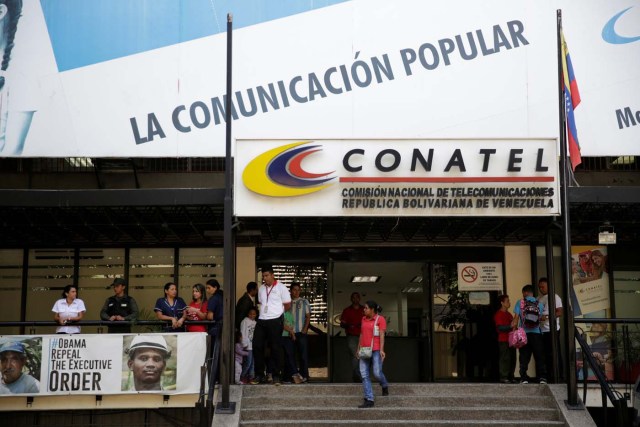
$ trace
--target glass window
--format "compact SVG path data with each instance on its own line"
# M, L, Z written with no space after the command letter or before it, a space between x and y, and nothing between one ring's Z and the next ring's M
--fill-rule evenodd
M0 300L12 303L8 304L4 304L3 308L0 312L0 320L5 321L20 321L20 307L22 283L22 273L23 249L11 249L9 250L0 250ZM1 335L19 334L20 327L5 327L0 330Z
M309 301L311 313L310 320L311 324L326 332L327 328L327 278L326 267L322 265L273 265L274 273L275 278L289 288L294 281L301 285L301 298L305 298Z
M227 287L224 282L223 269L223 248L185 248L179 250L179 294L188 305L191 300L193 285L199 283L204 285L208 279L214 278L219 281L223 289Z
M135 298L140 311L140 320L156 320L155 314L153 310L155 303L158 298L164 297L164 285L169 282L174 282L174 248L161 248L157 249L145 248L132 248L130 251L129 295Z
M79 271L78 284L81 290L81 298L85 304L87 311L85 315L85 320L100 320L100 311L106 299L114 294L110 286L115 277L124 277L125 259L125 251L122 247L112 249L80 249L79 254ZM83 328L82 333L96 333L99 328L95 326Z
M74 262L74 249L30 249L29 254L29 263L27 284L28 290L26 320L40 321L53 320L54 315L52 308L56 301L61 298L62 291L66 285L73 284ZM36 334L46 334L55 333L55 327L40 327L36 328ZM83 300L83 291L79 289L79 298Z

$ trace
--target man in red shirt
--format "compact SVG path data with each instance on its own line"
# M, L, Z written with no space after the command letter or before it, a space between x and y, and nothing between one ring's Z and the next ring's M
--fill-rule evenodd
M359 362L356 356L361 328L361 323L364 316L364 307L360 305L360 294L357 292L353 292L350 298L352 304L344 309L341 315L340 322L340 326L345 329L348 347L350 353L352 368L352 378L354 382L360 382L361 380L359 368Z
M514 382L514 373L516 361L516 355L515 348L510 348L508 344L508 337L509 333L513 328L512 326L513 316L508 310L510 307L509 295L500 295L499 299L501 306L494 316L494 320L498 334L499 354L499 368L500 382L505 383L509 383Z

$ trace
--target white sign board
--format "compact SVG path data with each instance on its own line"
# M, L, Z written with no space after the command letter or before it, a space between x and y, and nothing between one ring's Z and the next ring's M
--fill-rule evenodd
M502 291L504 285L503 280L502 263L457 263L458 279L458 287L459 291L469 291L473 292L482 291Z
M555 215L559 214L558 166L555 140L309 140L297 141L275 140L236 140L236 158L234 172L234 213L238 216L455 216L536 216Z
M558 138L556 9L563 8L565 33L583 101L574 112L583 156L640 154L640 49L639 34L640 0L563 0L485 1L361 0L322 2L228 2L229 10L210 0L163 2L148 0L74 2L25 0L5 78L12 94L0 112L6 124L0 130L0 157L195 157L224 156L225 127L226 57L225 12L234 12L233 138L296 138L302 135L327 138Z
M207 333L183 333L178 334L131 334L127 335L111 334L104 335L92 334L29 336L0 336L0 352L5 364L5 358L14 358L16 369L9 375L3 375L3 380L0 384L0 396L25 395L92 394L96 395L134 393L182 394L200 392L200 368L205 362Z

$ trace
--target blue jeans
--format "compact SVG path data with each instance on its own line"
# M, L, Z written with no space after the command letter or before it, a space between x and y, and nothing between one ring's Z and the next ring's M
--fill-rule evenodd
M241 376L243 378L253 378L254 376L254 363L253 352L252 350L248 350L248 354L245 358L243 365Z
M364 398L367 400L373 401L374 397L369 373L371 365L373 365L373 374L382 387L387 387L388 383L384 374L382 371L382 366L383 362L379 351L373 351L371 359L359 359L360 375L361 374L364 393Z
M308 361L308 347L307 334L299 333L295 333L296 339L294 343L300 358L300 365L299 372L301 376L305 378L309 378Z

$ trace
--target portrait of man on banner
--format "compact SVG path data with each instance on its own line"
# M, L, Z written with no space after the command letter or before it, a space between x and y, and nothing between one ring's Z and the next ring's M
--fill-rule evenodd
M147 334L145 335L131 335L123 337L123 347L124 351L123 360L122 391L136 391L140 392L167 391L176 390L177 368L177 335Z
M7 394L36 394L40 392L40 381L42 346L42 338L36 338L18 339L21 337L9 337L0 339L0 372L1 376L0 387L0 395Z

